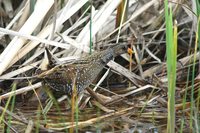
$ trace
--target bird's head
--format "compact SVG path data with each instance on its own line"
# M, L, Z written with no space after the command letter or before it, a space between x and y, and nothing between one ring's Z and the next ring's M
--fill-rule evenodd
M118 44L120 45L116 45L114 46L109 48L105 51L105 55L101 58L104 63L106 64L115 57L119 55L123 54L129 51L128 45L126 44Z
M101 57L102 63L106 64L115 57L114 54L114 53L113 49L110 48L104 52L106 53Z
M128 44L119 44L117 45L116 45L112 47L114 55L114 57L115 57L122 54L129 52L131 52L128 50L130 50L128 46Z

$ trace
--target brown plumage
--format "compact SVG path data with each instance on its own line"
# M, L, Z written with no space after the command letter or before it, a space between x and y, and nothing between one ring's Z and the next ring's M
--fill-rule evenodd
M118 45L113 47L91 55L82 59L83 60L78 60L70 64L66 64L57 66L40 74L38 77L39 78L43 80L45 85L47 85L54 90L68 94L72 94L73 90L72 88L74 80L78 93L82 91L92 83L92 82L98 75L109 61L115 57L126 52L127 50L127 46L125 45Z

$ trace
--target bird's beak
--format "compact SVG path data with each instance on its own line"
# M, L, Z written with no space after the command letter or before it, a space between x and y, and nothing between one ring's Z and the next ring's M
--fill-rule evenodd
M133 54L134 53L132 49L130 48L128 48L127 51L129 54Z

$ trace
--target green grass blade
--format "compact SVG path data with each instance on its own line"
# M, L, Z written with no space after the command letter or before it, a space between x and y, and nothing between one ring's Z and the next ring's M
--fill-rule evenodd
M8 99L6 103L5 107L2 113L1 114L0 119L0 123L1 123L4 117L5 113L9 106L11 100L13 96L12 94ZM12 91L16 90L16 83L14 83L12 87Z
M173 31L172 14L172 10L171 6L168 10L168 0L165 0L165 12L166 30L166 38L167 64L167 68L168 86L168 114L167 131L169 133L174 133L175 131L175 95L176 77L176 66L177 58L176 60L177 54L177 27L175 23L174 33Z

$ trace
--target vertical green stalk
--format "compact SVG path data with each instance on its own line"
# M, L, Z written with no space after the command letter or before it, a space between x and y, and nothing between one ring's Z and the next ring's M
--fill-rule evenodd
M200 1L198 0L196 0L196 11L198 19L197 23L198 21L197 26L197 31L198 35L195 35L199 37L198 38L197 40L199 49L200 51L200 40L199 42L200 34L200 27L199 29L200 25L199 21L200 13ZM198 112L197 119L200 119L199 117L200 117ZM199 104L196 105L198 106L197 109L199 112ZM199 93L198 94L199 96ZM199 100L198 99L198 101L199 101ZM198 121L199 123L199 120Z
M90 0L90 5L91 3L90 7L91 7L90 20L90 56L92 53L92 47L93 49L92 40L92 0Z
M182 108L183 111L181 123L180 133L182 133L184 128L184 123L185 119L184 121L185 115L186 115L184 111L186 107L186 103L188 88L189 83L190 71L191 67L189 66L187 74L187 78L186 85L185 93L183 99L183 103L182 101L183 105L183 110Z
M196 10L197 16L199 19L200 11L200 1L198 0L196 0ZM198 35L198 39L200 36L200 28L197 29ZM200 42L198 40L198 45L200 48ZM197 25L198 25L199 28L199 21Z
M192 84L191 95L190 99L191 97L190 102L191 102L190 113L190 129L193 130L193 118L194 114L193 116L194 111L193 113L194 109L194 86L195 72L195 66L196 58L198 43L198 41L199 37L198 39L199 35L198 32L197 32L196 31L196 35L195 46L194 55L192 69ZM199 31L199 16L198 18L197 31L198 31Z
M167 69L168 87L168 114L167 131L169 133L174 133L175 131L175 95L176 77L176 71L177 53L177 26L175 22L174 31L173 33L172 13L172 8L171 6L168 10L168 0L165 0L165 12L166 30L166 43L167 61Z
M199 111L200 107L199 109L200 101L200 89L198 89L198 93L197 104L196 102L197 106L197 112ZM199 112L197 115L197 121L199 126L200 122L200 119L199 116L200 118L199 114ZM198 128L200 131L199 127ZM199 131L198 130L198 132L199 132Z
M6 103L5 107L1 114L0 119L0 124L4 118L5 113L9 106L11 100L13 96L12 94L8 99ZM16 89L16 83L14 83L12 87L12 91L15 91Z
M36 112L36 119L37 117L36 122L35 133L39 133L40 120L41 114L41 110L39 105Z
M47 118L46 116L49 110L52 106L51 104L54 104L57 112L58 112L58 117L61 118L61 122L65 122L65 118L60 115L62 114L61 111L60 107L56 99L53 95L52 93L47 86L44 86L45 91L48 96L49 96L50 100L47 104L43 111L41 113L40 110L42 106L38 106L37 121L38 121L36 126L36 130L38 128L39 131L39 127L38 123L40 122L40 117L42 113L43 115L43 116L45 120L45 122L47 122ZM68 129L65 129L65 133L68 133Z
M78 102L78 98L76 98L75 105L75 115L76 119L75 117L76 123L76 133L78 133L78 122L79 118L78 120L79 116L79 113L78 115L79 111Z
M16 95L14 94L12 98L11 107L10 112L13 112L14 110L15 101ZM12 116L9 115L8 119L8 123L11 128L11 124ZM16 83L14 83L13 85L13 89L15 92L16 88ZM7 131L5 132L10 133L10 128L7 128Z

